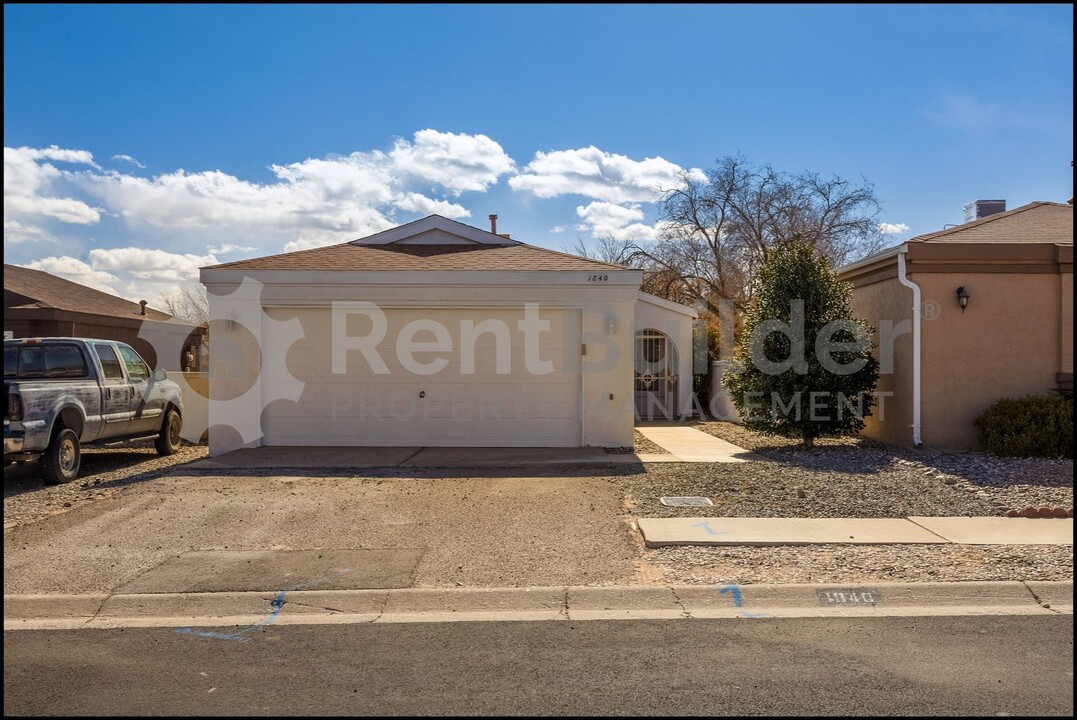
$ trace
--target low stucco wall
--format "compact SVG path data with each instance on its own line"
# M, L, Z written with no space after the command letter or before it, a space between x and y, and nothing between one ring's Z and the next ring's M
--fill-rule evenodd
M181 388L183 405L183 428L180 435L190 442L207 442L209 438L203 438L203 434L208 427L209 409L209 378L207 373L187 372L169 373L169 379L174 380Z

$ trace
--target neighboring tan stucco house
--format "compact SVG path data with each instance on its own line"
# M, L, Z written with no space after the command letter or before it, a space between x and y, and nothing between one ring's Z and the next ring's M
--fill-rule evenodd
M997 399L1047 393L1058 388L1073 388L1073 208L1070 203L1037 202L919 237L840 269L839 276L853 285L853 314L875 326L882 373L878 386L884 406L867 423L863 435L900 445L922 444L939 448L963 450L979 448L973 423L976 416ZM917 383L917 333L919 337L919 379ZM967 296L962 309L959 288ZM921 313L914 308L918 292Z
M682 415L691 413L693 310L640 292L642 271L537 247L435 215L354 242L202 268L201 279L209 291L214 326L210 362L210 453L217 454L242 446L632 446L636 404L656 399L660 414Z

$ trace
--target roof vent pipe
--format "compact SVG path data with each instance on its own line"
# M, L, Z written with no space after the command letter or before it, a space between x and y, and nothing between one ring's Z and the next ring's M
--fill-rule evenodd
M489 219L491 224L491 228L490 232L495 235L497 235L497 218L498 218L497 214L490 214Z
M146 300L139 301L140 309L140 313L141 317L146 315L146 307L148 303Z

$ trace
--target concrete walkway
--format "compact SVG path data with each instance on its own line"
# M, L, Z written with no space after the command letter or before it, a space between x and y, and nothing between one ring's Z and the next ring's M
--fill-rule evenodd
M676 458L671 461L712 463L719 462L745 462L756 458L746 450L730 443L691 427L672 425L637 426L637 430L649 440L660 446Z
M673 545L744 546L831 544L958 544L1024 545L1035 544L1068 545L1073 544L1073 520L988 517L840 518L640 518L636 522L648 548Z
M687 426L679 425L639 426L638 431L671 454L609 454L599 447L560 448L526 447L363 447L341 446L311 447L262 447L241 449L193 463L189 468L205 470L279 469L295 468L318 469L406 468L507 467L554 465L603 465L669 462L708 463L744 462L758 458L742 448Z

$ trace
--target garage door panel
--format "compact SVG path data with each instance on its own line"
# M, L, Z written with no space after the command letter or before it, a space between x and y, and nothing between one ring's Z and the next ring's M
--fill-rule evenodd
M292 346L272 336L274 325L266 325L265 353L286 353L288 373L305 385L298 403L274 403L262 417L266 444L422 445L441 446L577 446L581 438L579 398L581 386L578 358L578 311L543 310L542 319L549 320L551 331L541 333L537 357L553 364L554 372L535 376L527 371L522 334L516 324L524 317L523 309L386 309L387 334L377 350L389 373L376 375L358 349L347 352L346 373L331 373L331 316L329 308L269 309L271 317L298 317L306 337ZM436 374L416 375L399 360L395 341L402 327L415 320L435 320L448 330L453 343L451 352L414 352L414 360L422 365L442 357L448 362ZM510 372L498 374L496 337L487 333L476 338L474 373L462 374L460 320L479 322L496 318L510 328ZM270 362L263 376L263 396L269 398L290 387L291 378L273 370ZM433 339L433 334L421 331L414 338L421 343Z

